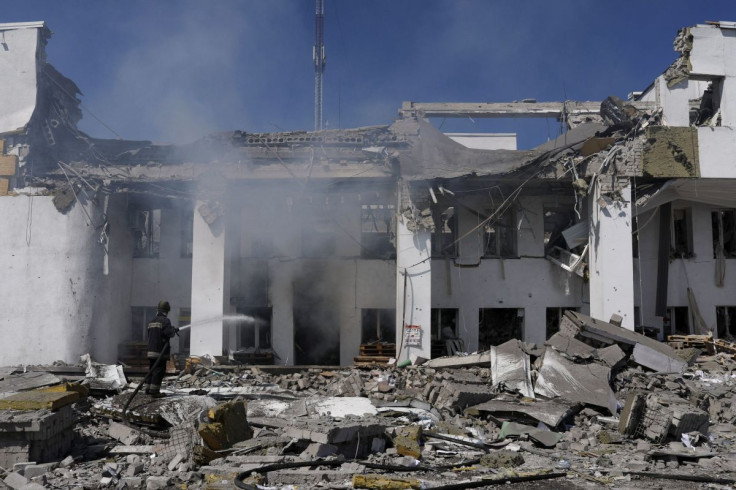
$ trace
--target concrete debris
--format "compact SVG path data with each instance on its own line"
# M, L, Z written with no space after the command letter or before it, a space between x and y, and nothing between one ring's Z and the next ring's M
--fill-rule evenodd
M127 384L126 378L122 366L118 365L107 365L94 362L89 354L84 354L80 359L86 366L85 372L86 376L85 381L86 385L91 389L95 390L114 391L120 390L125 388Z
M24 383L28 389L14 394L75 394L75 401L53 410L8 406L0 410L0 466L9 470L1 475L6 488L31 488L35 485L134 488L232 488L234 479L244 471L254 471L246 481L269 488L334 486L344 488L430 488L474 479L479 486L486 478L547 478L561 468L572 482L603 484L634 483L634 472L685 475L694 466L733 479L736 468L730 457L736 446L732 428L736 418L736 364L730 352L696 356L691 367L672 348L619 327L575 313L565 313L561 330L540 347L513 340L481 353L442 358L406 367L374 365L357 368L198 366L187 373L165 378L162 400L140 393L130 402L126 422L120 417L133 389L114 394L93 389L88 399L61 381L39 389L31 379L51 381L50 377L5 375L17 387Z

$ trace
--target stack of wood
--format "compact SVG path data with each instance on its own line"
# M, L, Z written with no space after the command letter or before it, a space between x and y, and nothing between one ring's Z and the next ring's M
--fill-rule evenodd
M711 333L707 335L671 335L667 337L669 345L677 349L693 348L697 348L709 354L723 353L736 354L736 343L721 339L714 339Z
M360 346L360 352L359 356L354 357L354 364L357 366L384 365L388 364L389 360L396 357L396 343L374 342L376 343L362 344Z

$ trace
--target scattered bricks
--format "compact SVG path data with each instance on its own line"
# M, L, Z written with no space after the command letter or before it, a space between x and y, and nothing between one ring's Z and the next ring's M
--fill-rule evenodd
M604 444L618 444L622 443L623 439L620 433L603 430L596 433L596 438L599 443Z
M23 474L26 478L31 479L42 475L48 472L52 471L60 465L54 461L50 463L34 464L26 466L24 469Z
M138 437L138 432L122 424L112 421L108 428L108 435L112 438L121 442L125 445L133 445L137 441Z
M519 466L525 463L523 456L519 452L515 452L507 450L499 450L486 454L481 457L480 464L490 468L500 468L505 467L510 468Z
M3 481L8 487L17 490L21 488L25 485L29 483L29 480L21 474L14 472L12 472L7 475Z
M246 404L243 400L242 401L230 402L219 405L209 410L209 417L211 422L200 427L198 432L209 448L215 451L231 448L233 444L249 439L253 436L253 432L247 422L246 412L247 414Z
M420 480L408 478L397 478L384 475L365 474L361 475L357 474L353 476L352 482L353 488L383 490L422 489Z

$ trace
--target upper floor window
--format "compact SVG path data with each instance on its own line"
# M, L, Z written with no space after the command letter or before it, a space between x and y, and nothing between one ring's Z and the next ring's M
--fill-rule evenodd
M728 258L736 257L736 210L732 209L720 209L712 212L712 227L713 249L714 258L721 256Z
M432 236L432 257L451 258L457 257L458 253L457 231L458 227L457 215L454 207L438 206L432 207L433 220L435 224L435 230Z
M129 217L131 230L134 242L133 257L138 258L159 258L161 231L161 209L146 209L136 208L131 213Z
M690 208L672 209L672 220L671 251L675 257L686 258L694 257L692 233L692 220Z
M394 241L394 226L395 206L391 204L363 204L361 207L361 257L375 259L396 259L396 251Z
M494 215L495 210L488 210L488 216L493 216L484 226L482 230L483 245L484 249L483 254L484 257L499 257L508 258L517 256L517 250L516 229L514 217L515 215L514 210L509 208L501 214Z

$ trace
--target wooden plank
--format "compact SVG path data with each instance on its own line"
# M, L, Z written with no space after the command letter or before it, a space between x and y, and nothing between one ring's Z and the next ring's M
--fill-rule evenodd
M0 155L0 176L15 176L17 171L17 165L18 157L14 155Z

